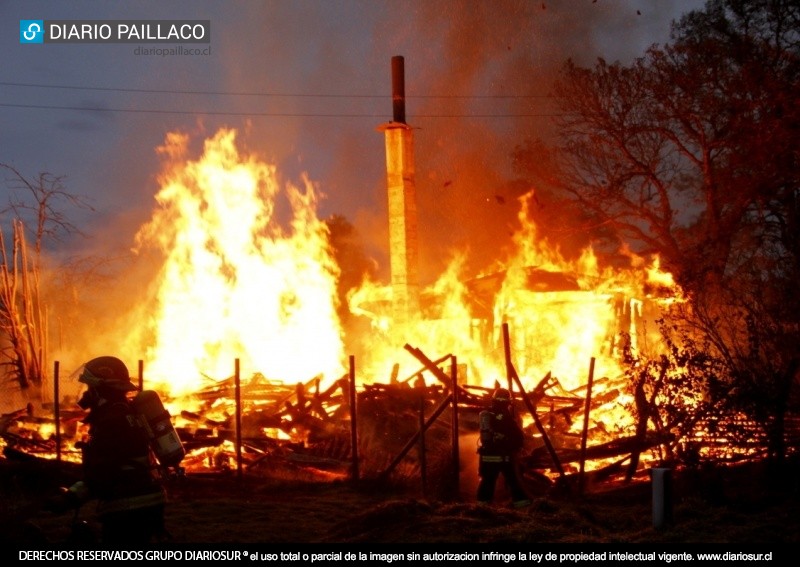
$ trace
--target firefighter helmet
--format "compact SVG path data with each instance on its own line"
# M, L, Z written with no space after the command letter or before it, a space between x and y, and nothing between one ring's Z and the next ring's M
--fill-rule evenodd
M102 356L91 360L84 364L83 370L78 379L82 383L87 384L89 387L122 391L130 391L138 389L130 380L129 372L125 364L118 358L111 356Z
M509 403L511 400L511 395L508 389L504 388L497 388L494 392L491 399L495 402L500 402Z

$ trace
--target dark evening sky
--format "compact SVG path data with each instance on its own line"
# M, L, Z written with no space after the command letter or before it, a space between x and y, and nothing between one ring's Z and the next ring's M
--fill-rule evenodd
M423 277L436 271L435 260L452 248L469 249L488 260L516 211L512 202L503 208L499 201L512 178L510 152L528 135L546 133L553 108L547 94L554 75L567 57L588 66L598 57L625 62L643 54L648 45L667 42L670 22L690 9L703 7L699 0L421 1L187 1L153 2L135 0L122 3L41 1L1 2L3 63L0 67L0 161L31 177L47 172L64 177L65 188L88 199L95 211L66 211L90 237L62 245L99 252L111 246L126 247L138 227L150 217L161 164L155 149L170 131L187 132L197 147L221 127L236 128L242 148L277 167L281 178L295 183L305 172L325 196L319 206L320 218L339 213L354 223L380 265L385 262L386 210L383 137L375 128L391 118L391 57L404 56L408 123L414 127L421 239L435 243L421 251ZM197 55L142 54L142 47L167 49L176 45L20 43L20 20L82 20L211 20L210 52ZM489 225L498 230L474 230Z

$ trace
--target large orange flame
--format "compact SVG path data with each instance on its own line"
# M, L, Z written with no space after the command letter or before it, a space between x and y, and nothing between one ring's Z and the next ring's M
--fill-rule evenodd
M276 202L281 192L275 167L239 151L235 130L223 129L206 141L202 155L196 160L187 159L188 136L176 133L169 134L159 151L167 160L153 217L136 235L139 250L155 245L164 253L164 261L156 283L156 305L149 323L154 337L146 356L146 375L150 385L156 384L174 395L198 389L202 377L220 380L232 376L237 357L246 376L257 372L272 380L305 381L317 375L339 377L343 368L342 334L335 310L337 268L329 249L326 225L316 218L318 191L307 178L301 188L288 183L284 189L292 213L286 230L276 219Z
M240 359L244 377L259 373L269 379L289 383L308 382L312 377L339 378L346 370L342 327L336 316L336 288L339 271L329 248L327 226L316 217L318 189L304 177L302 188L279 184L276 168L238 149L236 131L224 128L207 140L198 160L188 158L188 136L171 132L159 151L166 159L155 213L137 235L139 251L154 246L165 254L155 287L156 307L150 310L152 339L147 345L146 377L172 395L197 391L204 377L219 380L232 376L235 359ZM350 312L370 319L372 331L349 342L364 344L357 364L359 382L387 381L391 376L414 377L422 366L401 348L406 344L420 348L432 359L454 354L460 364L460 382L489 387L506 381L502 327L509 325L511 359L526 388L532 388L549 373L567 390L576 390L586 383L590 359L596 359L596 376L620 376L619 358L623 335L634 348L644 348L655 336L648 306L661 300L651 290L668 288L671 299L680 295L668 274L632 254L629 270L602 268L591 248L574 260L567 260L539 234L527 211L533 193L521 198L513 252L477 278L464 274L465 255L457 253L438 279L422 291L420 317L401 323L392 321L391 287L369 281L348 293ZM285 195L291 213L286 230L276 218L277 201Z
M532 193L522 197L519 215L520 228L513 237L513 253L474 279L463 273L464 256L454 258L445 272L422 294L437 308L428 310L420 320L401 327L393 326L390 313L391 288L369 281L349 295L351 311L371 317L375 333L372 338L383 335L390 350L383 350L372 342L370 348L378 375L389 376L387 366L398 357L396 348L406 342L421 346L434 358L451 353L468 366L469 375L464 378L472 384L488 387L506 381L502 325L508 324L512 362L527 389L533 387L548 374L554 375L565 389L574 390L586 384L591 359L596 359L597 375L617 377L622 373L619 361L623 339L635 349L657 341L653 314L663 300L650 290L668 288L667 297L673 300L681 295L670 275L660 271L657 259L650 265L630 252L630 269L601 268L592 249L588 249L576 260L568 261L538 233L528 214ZM648 313L644 305L656 308Z
M129 344L120 348L132 358L144 356L146 386L172 398L169 410L184 409L202 388L232 377L237 359L244 380L260 375L273 382L297 384L338 379L346 372L343 329L337 315L337 285L340 272L330 248L328 227L317 217L318 188L304 176L300 186L279 183L276 168L239 149L235 130L223 129L205 141L200 157L191 159L187 134L170 133L158 151L165 161L153 216L136 234L137 251L157 256L155 280L138 310L144 329L131 329ZM539 234L528 212L533 193L520 198L519 223L510 254L476 277L465 273L466 253L456 253L438 279L421 291L419 315L393 322L392 287L368 280L347 294L350 313L369 322L370 330L346 342L359 347L356 383L430 379L431 374L402 347L416 346L432 360L445 361L451 354L457 358L459 383L488 389L507 381L506 352L528 393L546 377L554 377L562 395L578 401L585 395L590 367L595 377L622 378L621 360L623 344L641 352L660 346L655 321L662 305L682 298L670 274L661 271L657 258L648 262L630 252L628 269L602 267L592 248L568 261ZM605 441L630 432L634 421L621 388L615 386L604 407L590 415L593 442ZM230 415L230 407L204 407L207 418L223 424ZM569 426L574 433L584 424L573 422ZM223 456L231 441L217 448ZM607 386L597 381L595 394ZM286 435L281 429L266 434ZM278 218L285 207L287 219Z

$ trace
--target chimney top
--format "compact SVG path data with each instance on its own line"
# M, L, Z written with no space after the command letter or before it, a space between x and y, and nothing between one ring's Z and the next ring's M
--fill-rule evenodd
M392 91L393 113L393 121L406 124L405 109L404 67L404 60L403 56L393 56L391 61L392 65Z

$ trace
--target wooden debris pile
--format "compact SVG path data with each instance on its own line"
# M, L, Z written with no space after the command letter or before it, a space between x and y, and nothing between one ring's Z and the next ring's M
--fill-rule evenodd
M363 476L379 475L395 468L400 459L420 460L416 448L421 438L427 438L428 452L449 452L448 445L453 442L453 384L457 395L457 436L477 433L478 412L487 405L493 388L463 383L463 367L451 366L451 355L430 361L419 349L406 348L423 363L421 369L402 379L394 372L388 381L360 385L356 400L359 448L355 454L352 448L352 413L350 397L350 377L346 374L323 389L321 377L293 385L266 380L260 373L240 385L232 378L191 394L196 410L182 410L171 417L188 454L183 463L187 473L217 473L241 470L254 473L274 474L277 469L292 477L309 471L324 476L346 477L351 474L357 457ZM529 440L523 466L538 475L564 470L563 466L590 459L629 455L632 450L641 450L657 440L634 441L622 439L581 451L576 446L573 423L582 419L586 399L578 393L566 391L549 374L530 394L515 389L517 410L523 417L534 407L537 420L528 426ZM1 417L0 438L16 453L52 456L56 451L52 418L35 416L27 408ZM84 413L61 408L61 447L66 447ZM591 401L597 407L610 402L619 394L613 388ZM70 449L62 448L62 455L71 455Z
M421 362L420 369L401 379L397 365L388 380L356 385L352 370L323 388L321 376L295 385L268 380L258 373L242 384L236 376L189 395L192 405L175 400L182 409L171 416L187 452L183 464L186 473L211 474L239 472L313 479L386 476L404 467L418 475L432 459L458 466L458 447L460 440L476 436L479 411L488 405L493 388L468 384L465 371L451 354L432 361L420 350L407 345L405 349ZM533 389L526 391L508 359L508 387L515 395L515 408L526 427L527 439L521 464L523 474L541 484L571 477L600 481L623 476L629 481L642 467L641 457L654 448L673 440L642 427L624 435L603 419L611 407L623 411L620 405L625 385L603 377L571 392L564 389L556 378L548 374ZM0 441L7 458L24 455L77 460L80 455L73 449L83 412L61 407L59 429L50 415L36 415L30 406L0 417Z

